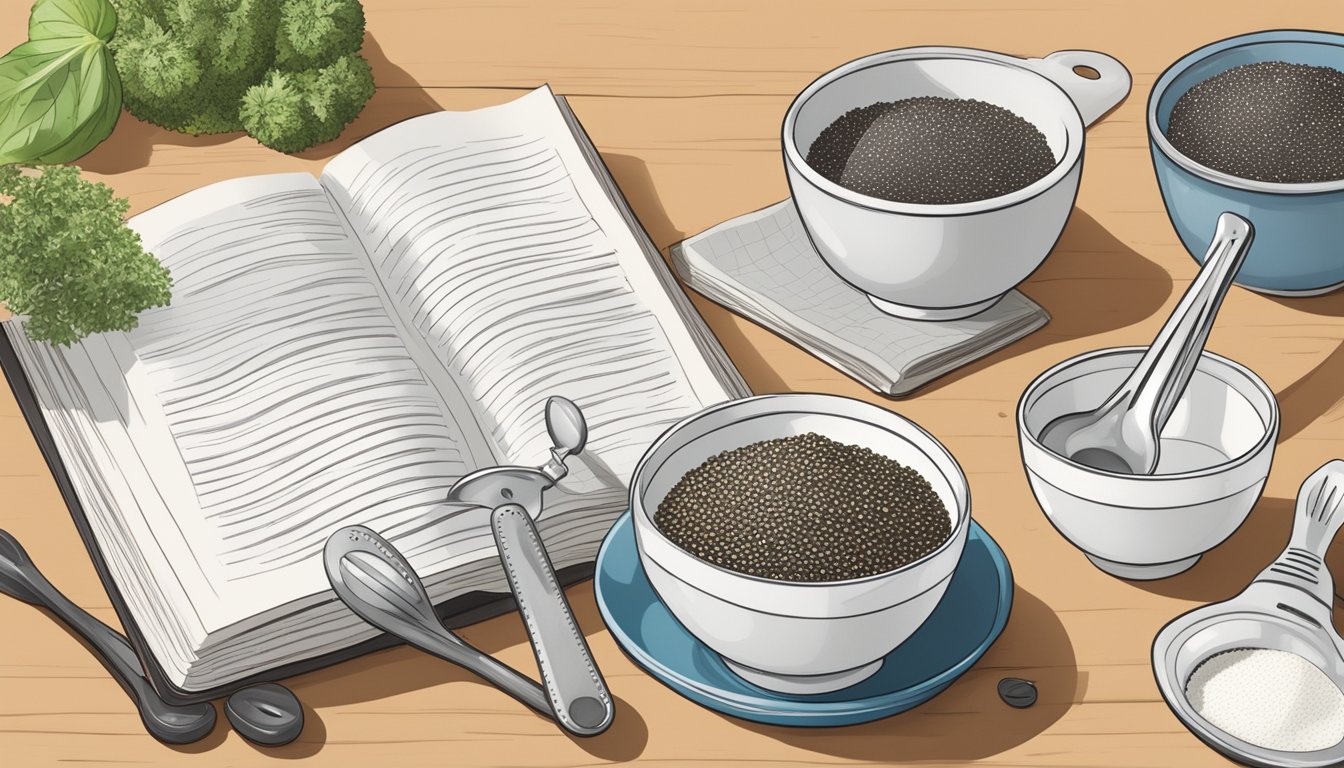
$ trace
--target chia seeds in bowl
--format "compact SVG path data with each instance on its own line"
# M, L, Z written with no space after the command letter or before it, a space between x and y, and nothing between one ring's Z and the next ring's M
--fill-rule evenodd
M1185 92L1173 107L1165 134L1175 149L1202 166L1240 178L1271 183L1317 183L1344 179L1344 72L1330 67L1271 61L1264 61L1235 67L1202 81Z
M648 448L630 480L631 504L639 562L659 599L683 627L724 659L732 671L764 689L797 694L823 693L855 685L882 667L881 659L912 635L933 613L947 591L972 531L970 488L961 467L938 440L905 417L863 400L812 393L789 393L749 397L713 405L671 427ZM750 575L702 558L669 535L658 510L687 475L716 458L764 443L774 444L757 450L796 450L809 442L818 450L821 435L852 452L860 445L920 473L946 506L951 532L932 552L900 568L861 578L830 581L793 581ZM791 469L768 469L746 488L759 490L791 473L806 476L814 468L797 464ZM845 545L861 544L851 531ZM863 477L852 469L845 475L852 481ZM765 539L765 530L754 530L754 539ZM731 494L744 490L728 485Z
M758 442L712 456L688 472L669 490L653 517L654 523L670 541L701 559L731 571L772 580L811 583L845 581L893 571L935 551L952 536L951 515L930 482L917 471L864 447L838 442L813 432Z
M921 96L890 102L879 102L847 111L824 128L807 150L806 163L825 178L852 191L890 201L917 204L948 204L970 202L1001 196L1026 187L1050 173L1057 163L1043 133L1036 126L1008 109L979 100Z

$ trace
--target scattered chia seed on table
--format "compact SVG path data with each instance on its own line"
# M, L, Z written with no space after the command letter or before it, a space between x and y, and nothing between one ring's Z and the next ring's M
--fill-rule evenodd
M1238 66L1198 83L1180 97L1173 108L1165 136L1179 152L1207 167L1241 178L1274 183L1308 183L1344 179L1344 72L1333 68L1273 61Z
M951 536L951 519L945 506L928 481L919 472L863 447L843 443L812 433L758 442L713 456L681 477L659 505L653 520L672 542L706 561L740 573L782 581L805 582L841 581L887 572L932 553Z
M978 100L935 97L915 97L892 102L881 102L847 111L824 129L808 149L806 162L826 179L856 192L890 201L923 204L943 204L967 202L996 197L1025 187L1051 172L1057 162L1039 128L1005 108Z

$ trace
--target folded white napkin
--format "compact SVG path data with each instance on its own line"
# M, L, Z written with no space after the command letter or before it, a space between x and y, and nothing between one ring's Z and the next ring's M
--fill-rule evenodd
M725 307L768 328L878 392L893 396L905 395L933 379L1022 338L1048 322L1049 313L1015 289L995 305L974 316L958 320L935 322L900 319L879 311L862 292L844 282L827 267L808 239L791 201L787 200L735 218L672 246L671 253L675 267L689 287Z

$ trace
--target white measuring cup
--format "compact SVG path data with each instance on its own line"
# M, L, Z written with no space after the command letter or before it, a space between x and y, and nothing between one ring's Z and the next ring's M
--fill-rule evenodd
M1344 762L1344 739L1327 748L1303 752L1269 749L1238 738L1205 719L1192 705L1185 689L1196 669L1211 657L1232 650L1263 649L1293 653L1319 668L1344 693L1344 641L1334 629L1331 620L1334 595L1333 579L1322 558L1344 520L1344 461L1333 460L1308 477L1299 492L1289 544L1280 556L1237 596L1184 614L1166 625L1153 640L1152 663L1159 689L1173 712L1200 740L1233 759L1247 764L1277 768L1319 768Z

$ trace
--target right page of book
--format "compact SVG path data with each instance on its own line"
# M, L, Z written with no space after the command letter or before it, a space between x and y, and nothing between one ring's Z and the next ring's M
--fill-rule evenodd
M550 441L542 418L548 396L565 395L582 407L590 428L589 444L565 487L580 494L623 489L644 450L667 426L707 405L730 398L687 328L632 232L599 185L547 86L512 102L472 112L442 112L405 121L355 145L328 164L322 180L367 251L392 301L477 408L483 426L507 461L534 465L546 460Z

